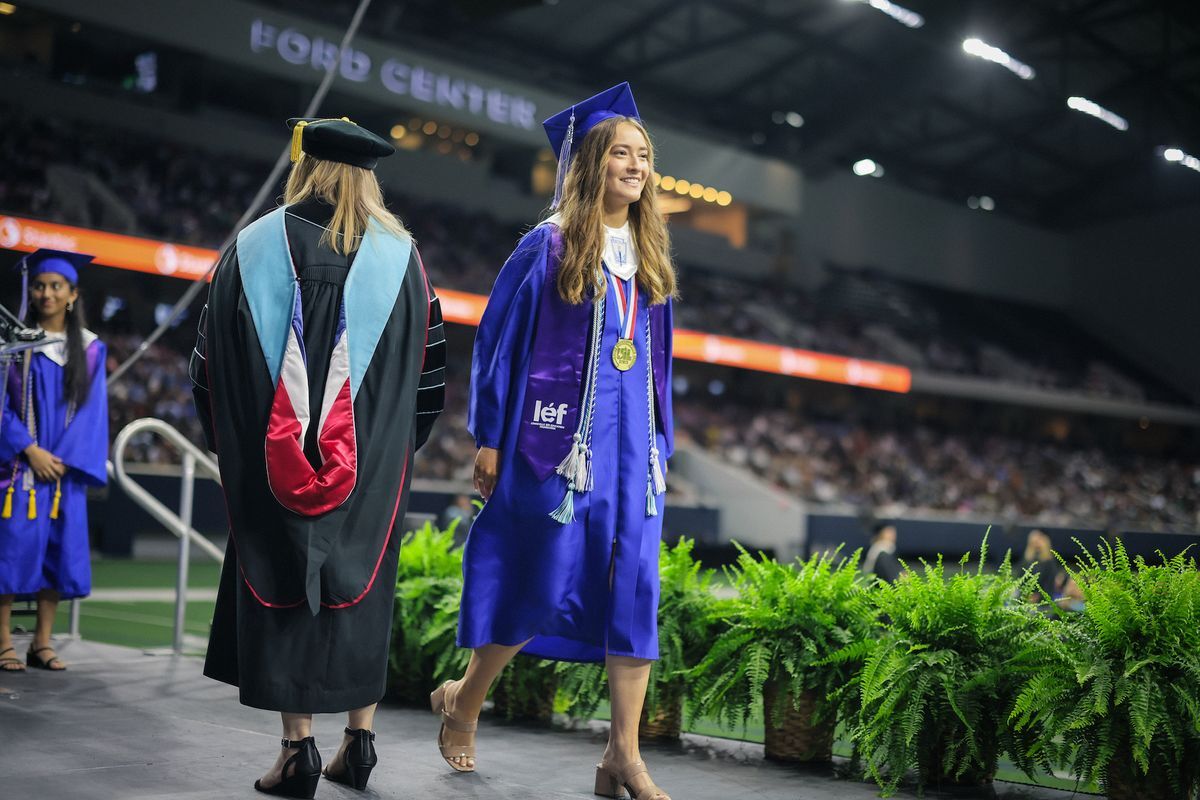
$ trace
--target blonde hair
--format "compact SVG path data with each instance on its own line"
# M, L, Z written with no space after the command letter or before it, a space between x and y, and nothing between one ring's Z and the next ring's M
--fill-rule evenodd
M378 179L373 171L343 163L325 160L302 154L289 173L284 192L284 203L294 204L314 197L333 206L334 212L331 221L322 235L321 243L346 256L357 249L370 221L374 220L386 231L400 238L412 238L401 221L386 208Z
M620 123L630 123L641 132L647 143L651 175L653 171L653 147L644 127L637 119L620 116L604 120L593 127L583 139L565 178L560 213L563 249L556 286L564 301L575 305L583 302L590 287L598 298L605 292L606 284L597 277L604 245L603 228L603 205L610 149ZM664 217L658 209L656 191L647 181L640 198L629 206L629 216L632 235L639 257L637 284L647 293L651 304L661 304L676 296L676 276L670 253L669 238Z

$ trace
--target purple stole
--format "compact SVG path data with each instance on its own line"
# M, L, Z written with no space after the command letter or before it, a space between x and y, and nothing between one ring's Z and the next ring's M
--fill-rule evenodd
M592 313L592 301L573 305L563 301L557 289L557 274L560 262L561 238L556 226L551 235L551 247L536 322L517 446L539 480L544 481L552 474L573 445L572 435L576 432L582 400L582 387ZM648 306L651 329L651 358L657 420L665 420L663 399L666 395L665 305Z

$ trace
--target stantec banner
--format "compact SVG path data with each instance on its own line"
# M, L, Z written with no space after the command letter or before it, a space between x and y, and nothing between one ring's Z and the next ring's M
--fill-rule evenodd
M676 329L674 333L674 355L681 359L900 393L910 392L912 381L911 370L901 366L773 345L735 338ZM39 248L63 249L94 255L97 263L106 266L193 280L205 275L218 256L217 250L179 245L138 237L110 233L11 216L0 216L0 248L21 252L31 252ZM477 326L487 302L487 296L454 290L438 288L444 320L458 324Z

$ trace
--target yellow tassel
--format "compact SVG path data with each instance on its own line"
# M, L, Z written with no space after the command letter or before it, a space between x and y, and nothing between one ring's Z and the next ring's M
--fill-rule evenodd
M61 481L56 482L56 483L55 493L53 499L50 517L53 521L59 518L61 494Z
M0 514L3 518L8 519L12 517L12 500L15 486L10 485L7 490L5 496L2 513Z
M32 487L29 491L29 496L28 513L27 518L31 520L37 518L36 490Z
M290 154L290 159L292 163L298 162L302 154L302 141L303 129L309 123L306 121L299 121L293 129Z

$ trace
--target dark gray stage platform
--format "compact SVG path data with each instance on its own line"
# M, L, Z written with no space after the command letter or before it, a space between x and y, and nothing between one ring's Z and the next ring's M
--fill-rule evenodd
M0 798L19 800L129 800L133 798L215 799L263 797L251 785L276 755L278 717L239 705L233 688L202 678L199 659L147 656L135 650L81 641L61 644L60 652L72 665L67 673L30 672L14 675L0 674ZM605 727L599 723L578 731L543 730L482 721L479 772L471 776L452 773L441 760L433 743L437 718L422 711L384 707L376 718L380 762L365 793L322 781L317 798L457 798L575 800L591 797L592 765L603 751ZM872 785L765 764L758 746L687 736L684 745L643 750L660 784L677 800L854 800L878 796ZM993 792L956 793L954 797L998 797L1007 800L1064 800L1070 793L1000 784ZM327 757L334 753L345 718L325 714L314 722L318 745ZM28 643L22 638L16 644L22 653Z

